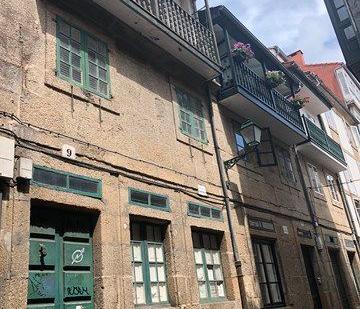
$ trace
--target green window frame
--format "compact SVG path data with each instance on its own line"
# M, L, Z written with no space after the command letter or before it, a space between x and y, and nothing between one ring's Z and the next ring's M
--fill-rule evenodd
M164 230L162 226L143 222L131 222L131 248L132 268L133 282L134 304L139 305L168 304L168 292L166 276L166 264L164 250Z
M213 207L210 207L198 204L192 202L188 202L188 216L194 216L192 217L211 219L216 220L223 221L223 218L222 209L217 208Z
M200 231L192 231L192 236L194 251L194 259L199 290L200 300L206 302L221 300L226 299L225 291L225 287L222 266L221 259L221 255L218 236L214 234Z
M96 198L101 199L102 197L102 182L100 179L96 179L80 175L69 173L62 171L38 165L34 165L33 170L33 175L32 184L40 186L45 187L59 191L63 191L72 193Z
M140 190L132 188L129 188L129 204L135 205L152 208L159 210L166 211L170 212L169 199L167 196L153 193L151 192Z
M179 109L180 129L183 134L193 138L203 143L208 143L206 131L205 126L205 121L204 117L202 104L200 100L187 92L177 87L175 88L176 93L177 101L179 105Z
M56 20L57 24L57 57L56 55L57 76L73 84L107 99L111 98L110 91L110 83L109 60L108 49L106 44L85 31L71 25L58 16Z
M285 305L284 300L284 296L275 252L275 247L273 242L268 240L262 239L255 239L255 237L252 241L254 256L256 267L260 288L264 308L272 308L281 306Z

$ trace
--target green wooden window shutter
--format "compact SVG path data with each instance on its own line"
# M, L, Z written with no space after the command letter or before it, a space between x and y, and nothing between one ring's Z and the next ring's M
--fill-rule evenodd
M108 59L107 48L105 44L94 38L88 35L86 43L87 49L87 78L88 78L87 82L90 89L95 92L101 94L105 96L109 96L108 67L107 63Z
M205 123L203 114L201 101L181 89L176 88L176 94L178 103L180 108L179 112L180 122L180 128L183 133L195 139L205 143L207 142L207 138L206 134Z
M57 22L57 73L59 77L68 81L84 89L106 98L110 98L110 83L108 49L106 44L95 38L86 32L70 25L58 17Z
M77 84L83 84L83 62L84 58L82 46L83 37L81 31L71 26L60 19L58 19L58 54L58 70L59 76L76 83Z

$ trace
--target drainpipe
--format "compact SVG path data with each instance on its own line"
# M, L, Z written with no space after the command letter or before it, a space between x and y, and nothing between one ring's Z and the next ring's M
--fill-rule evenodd
M205 4L206 11L208 19L209 28L212 34L213 39L213 43L216 54L216 55L218 62L219 64L220 62L220 58L218 49L216 45L217 43L216 37L213 24L211 13L209 5L208 0L204 0Z
M357 235L356 234L355 224L353 216L352 216L350 211L350 207L347 201L345 191L343 185L340 180L339 174L337 174L336 181L337 185L339 189L342 201L344 205L345 213L350 226L352 232L356 250L359 258L360 258L360 249Z
M323 242L318 232L318 223L316 214L315 210L311 201L311 198L307 187L305 182L305 178L301 167L299 156L297 150L295 145L294 149L296 165L300 178L300 182L304 193L306 203L311 219L312 224L315 232L315 239L317 248L319 251L323 250Z
M234 231L231 211L230 200L226 183L225 170L224 162L221 157L220 148L218 142L214 120L214 115L212 103L211 88L208 82L206 86L209 109L209 114L210 122L214 145L219 172L226 210L231 241L235 266L238 279L239 286L242 305L242 308L247 308L247 304L245 291L245 287L242 279L243 277L239 252L236 240L236 236Z

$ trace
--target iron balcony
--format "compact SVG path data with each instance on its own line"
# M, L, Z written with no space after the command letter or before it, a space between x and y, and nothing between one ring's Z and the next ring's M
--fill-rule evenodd
M304 123L306 128L308 139L305 143L298 145L298 150L301 152L306 154L306 156L320 163L328 169L334 172L339 172L345 170L347 165L345 159L343 152L340 145L329 136L322 129L318 127L308 119L304 117Z
M260 77L248 67L244 62L234 61L234 66L227 66L223 74L223 86L219 98L220 103L232 111L243 117L249 118L262 127L268 127L275 136L289 145L299 143L306 140L305 130L300 115L299 110L292 105L290 101L277 91L269 87L265 79Z
M208 79L218 76L221 71L218 56L214 34L196 18L191 15L173 0L92 0L97 4L126 24L148 38L154 43L178 59L183 63L202 76Z

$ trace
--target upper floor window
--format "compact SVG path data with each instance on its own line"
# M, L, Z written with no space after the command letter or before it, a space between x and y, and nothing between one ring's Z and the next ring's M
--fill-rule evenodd
M205 300L209 300L223 298L225 297L224 279L222 270L220 250L218 237L214 234L203 232L193 231L192 236L195 258L195 265L199 289L200 299Z
M336 124L335 118L334 117L333 112L331 109L329 112L328 110L325 114L327 120L330 128L333 128L331 129L335 130L337 129Z
M281 176L288 182L296 183L296 180L289 151L279 147L278 150L278 160L280 171Z
M136 305L168 303L168 297L165 267L165 260L163 240L163 231L162 226L141 222L133 222L131 225L131 248L134 301Z
M344 29L344 33L346 38L349 40L355 37L356 36L354 28L351 24L350 26L349 26L345 28Z
M308 168L310 179L311 184L312 188L316 193L323 194L323 189L322 185L317 168L311 164L308 163Z
M240 130L241 126L239 123L235 122L233 126L234 130L235 144L237 152L239 155L245 149L246 145L245 141L243 137L240 133ZM249 155L245 156L243 160L248 161L249 161Z
M329 187L331 194L333 200L338 201L339 201L339 195L337 186L333 176L329 175L327 177L328 188Z
M358 200L354 200L354 203L356 211L357 212L359 221L360 221L360 201Z
M261 294L264 307L268 308L273 307L277 307L284 304L283 292L276 259L274 243L266 240L254 239L252 242L257 273L259 281Z
M203 114L202 105L201 101L183 90L176 87L176 93L177 99L180 109L179 113L180 121L180 128L183 133L200 141L206 143L207 141L205 126L205 122Z
M62 78L86 90L90 91L106 98L110 97L108 57L108 50L106 44L95 38L86 32L75 27L67 23L58 17L57 20L57 75Z

